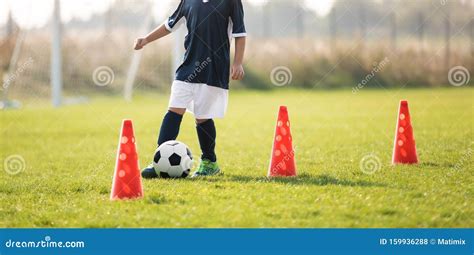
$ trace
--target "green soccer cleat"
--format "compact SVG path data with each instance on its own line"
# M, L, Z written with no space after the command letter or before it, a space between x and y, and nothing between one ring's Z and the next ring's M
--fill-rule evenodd
M221 170L220 169L217 163L218 162L213 162L209 160L205 159L202 159L200 165L198 169L192 176L192 178L202 177L209 176L213 176L219 174Z

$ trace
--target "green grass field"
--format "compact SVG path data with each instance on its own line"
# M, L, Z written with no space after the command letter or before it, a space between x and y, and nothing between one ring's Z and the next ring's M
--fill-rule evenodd
M56 110L49 107L46 101L24 100L24 109L0 112L1 125L0 156L2 165L8 156L19 155L26 161L24 170L15 175L0 171L0 227L357 227L474 227L474 172L472 166L474 90L469 87L431 90L363 90L354 95L349 91L305 91L279 90L267 92L232 92L227 119L217 121L218 131L217 150L220 164L226 175L202 180L147 180L143 182L145 195L142 200L111 202L109 198L120 126L122 118L132 118L134 122L141 167L151 161L157 133L167 104L168 95L138 95L133 103L126 103L120 99L104 97L92 98L90 104L64 107ZM278 106L282 104L289 106L299 177L286 179L266 179ZM399 99L408 99L421 163L413 166L390 166ZM189 145L194 154L198 154L199 148L192 116L187 114L178 139ZM375 154L382 162L380 170L371 175L363 173L359 166L360 159L369 154Z

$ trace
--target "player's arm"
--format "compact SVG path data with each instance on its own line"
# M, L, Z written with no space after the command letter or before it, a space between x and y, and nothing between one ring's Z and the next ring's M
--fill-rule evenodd
M147 44L157 40L168 35L179 27L180 21L184 21L183 16L184 18L184 0L181 0L179 5L174 13L166 20L164 24L158 27L150 33L145 37L137 39L135 45L135 50L139 50L143 48Z
M231 78L234 80L242 80L245 74L243 66L243 62L246 44L246 35L247 37L244 21L244 9L242 4L242 0L231 0L231 12L230 17L232 21L232 35L235 40L235 51L234 62L231 69Z
M144 37L136 39L134 50L139 50L141 49L149 43L150 43L168 35L171 33L166 27L164 24L162 24L154 30Z
M243 66L243 62L244 58L246 43L246 37L236 37L235 40L235 51L234 62L231 69L231 76L233 80L242 80L245 74Z

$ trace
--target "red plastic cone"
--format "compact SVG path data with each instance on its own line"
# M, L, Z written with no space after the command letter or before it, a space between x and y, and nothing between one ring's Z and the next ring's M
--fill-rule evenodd
M112 200L131 199L143 197L142 185L138 161L138 157L135 142L135 138L133 128L132 120L123 120L122 127L120 134L119 142L116 161L115 171L113 179L112 188L110 199Z
M398 119L396 129L394 145L392 161L392 164L414 164L418 163L418 159L417 155L415 142L409 109L407 101L404 100L400 102L400 106L398 114Z
M271 159L268 174L269 177L283 177L296 176L295 152L293 148L292 141L292 137L290 129L290 125L287 107L285 106L280 106L275 133Z

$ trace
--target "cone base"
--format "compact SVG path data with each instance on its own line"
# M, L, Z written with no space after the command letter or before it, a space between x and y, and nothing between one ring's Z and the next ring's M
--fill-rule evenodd
M417 161L415 162L392 162L392 165L415 165L420 163Z
M111 201L115 201L128 200L138 200L144 197L142 196L144 195L139 195L141 196L133 197L123 197L121 198L117 196L111 197L110 198Z
M296 175L269 175L266 177L271 178L295 178L299 177L295 174Z

